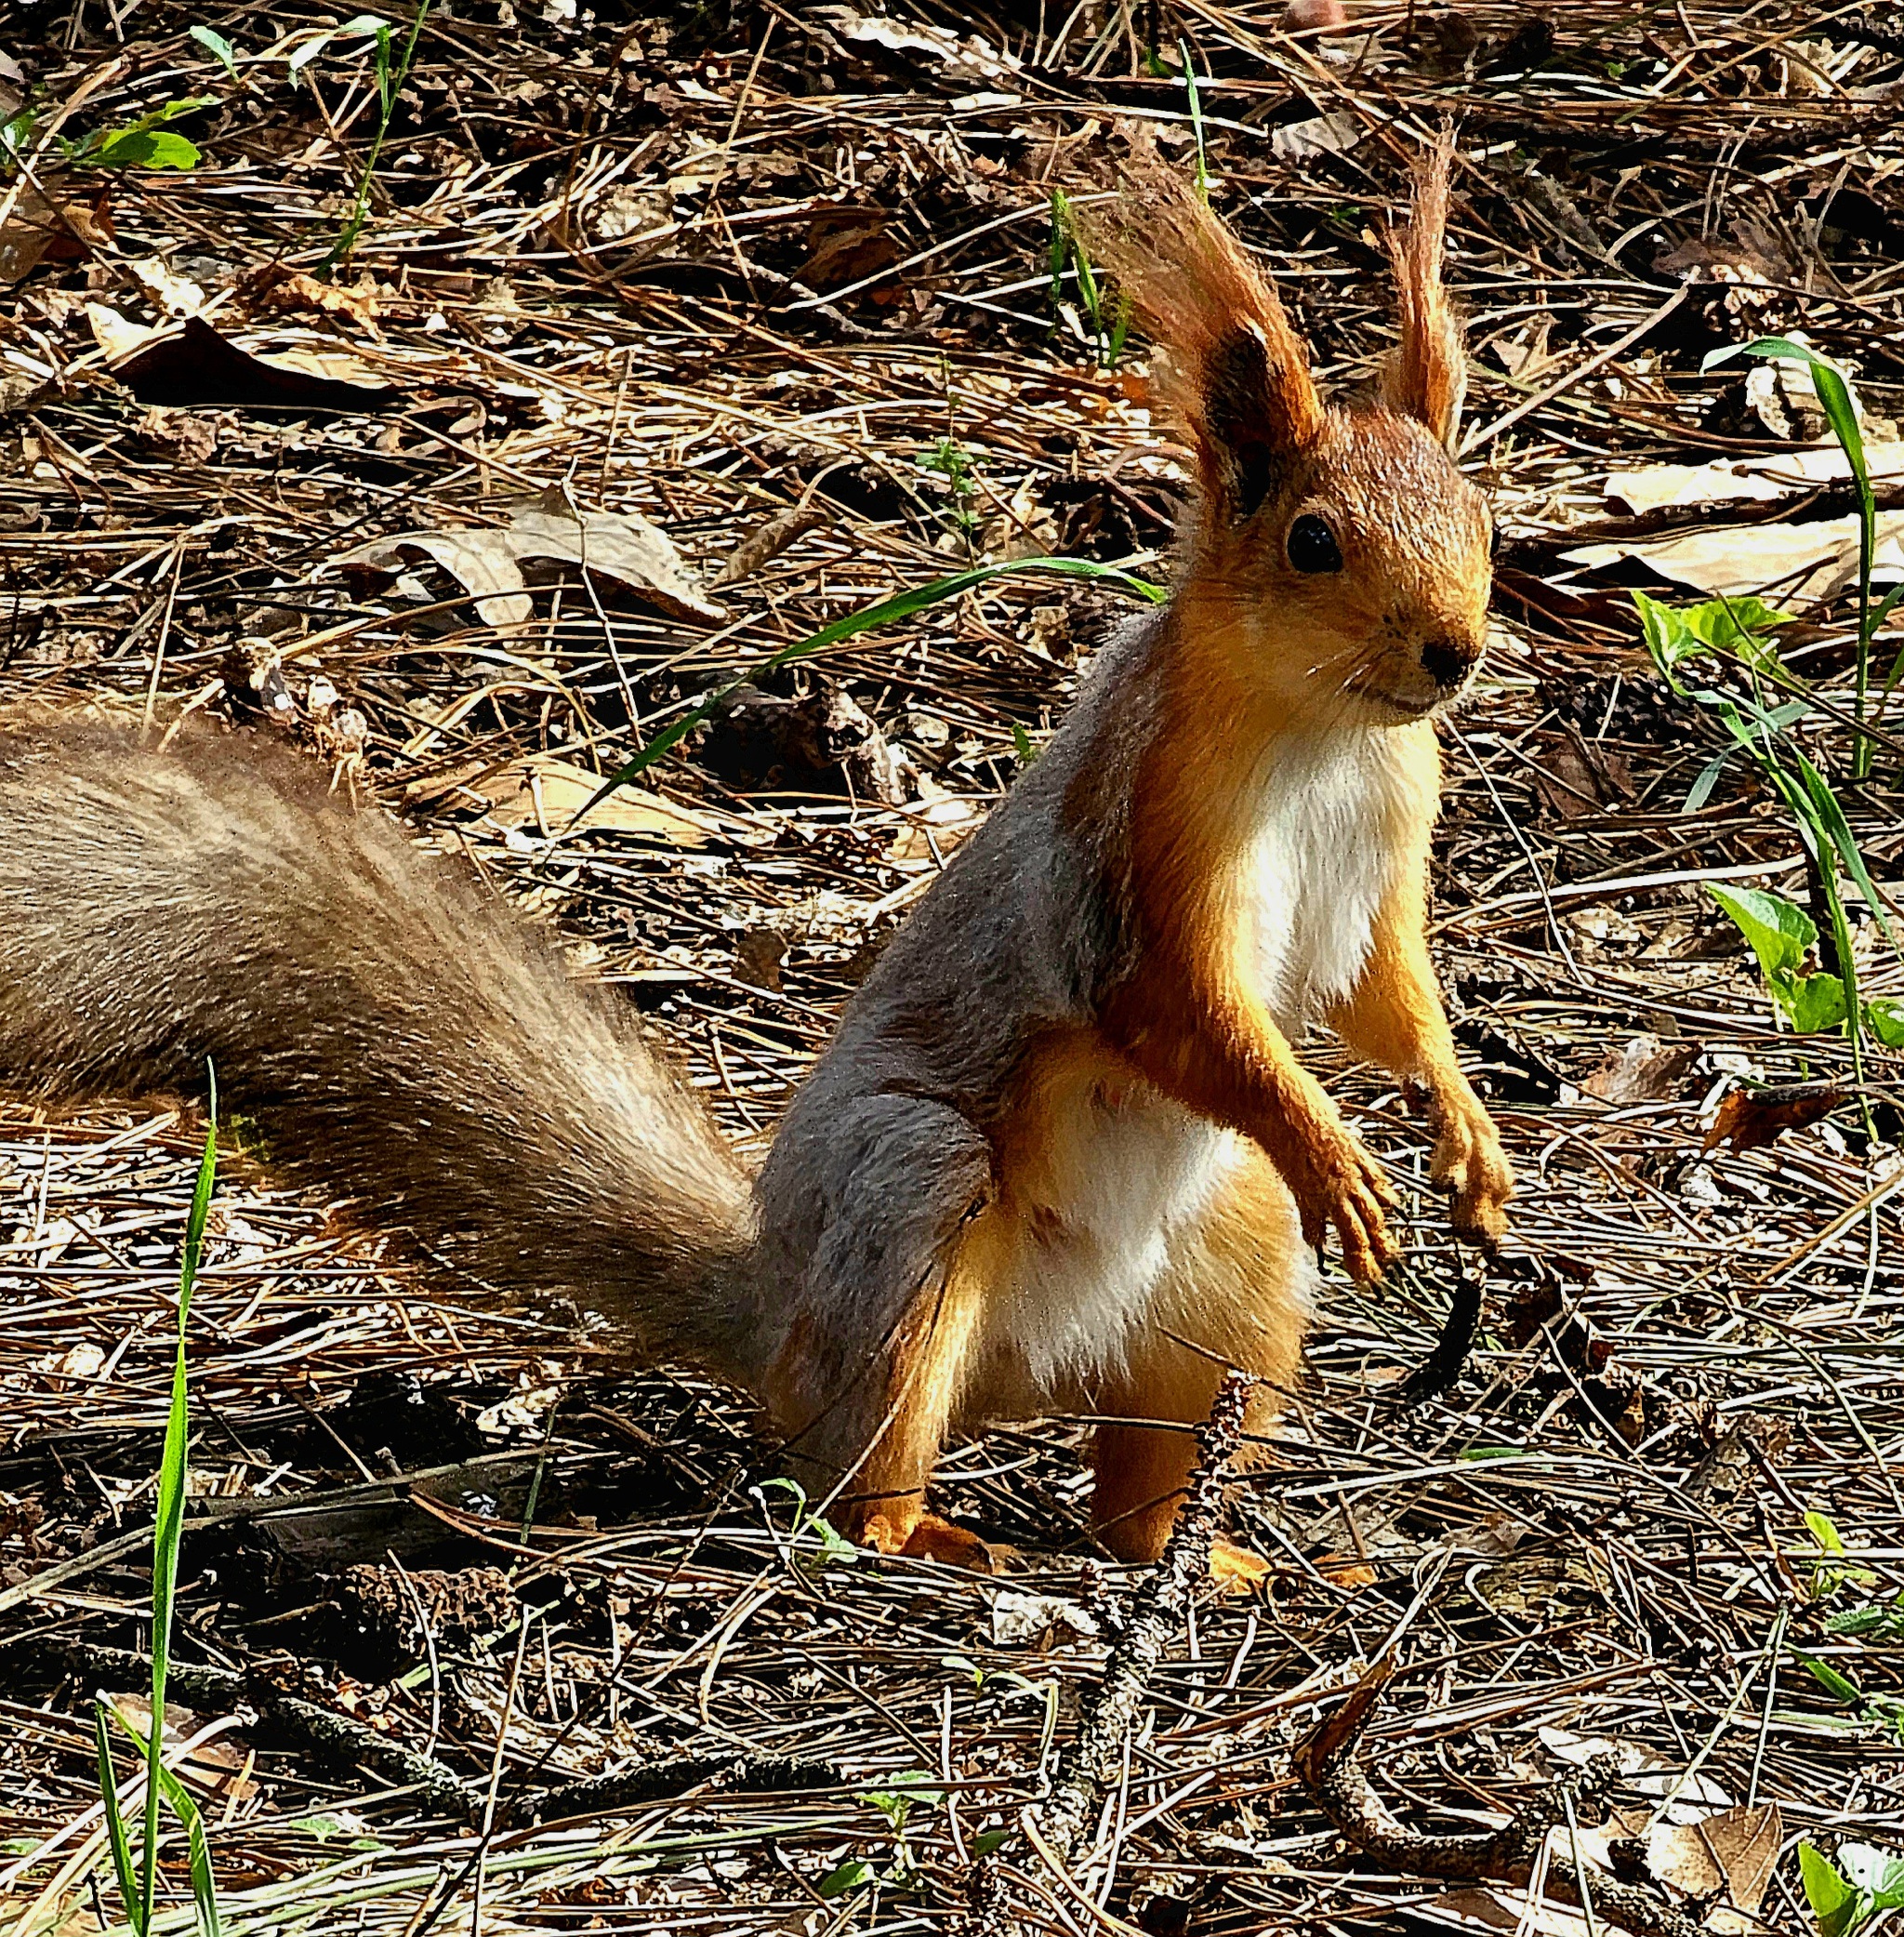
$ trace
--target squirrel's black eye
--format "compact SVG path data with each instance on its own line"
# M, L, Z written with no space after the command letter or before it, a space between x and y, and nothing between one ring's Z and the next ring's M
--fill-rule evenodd
M1323 519L1312 512L1297 517L1290 526L1287 541L1287 551L1291 565L1299 572L1306 574L1334 573L1342 570L1343 562L1336 538Z

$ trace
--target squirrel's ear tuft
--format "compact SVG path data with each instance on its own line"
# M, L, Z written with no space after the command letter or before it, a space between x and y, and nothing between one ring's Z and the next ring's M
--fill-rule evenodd
M1397 282L1400 343L1383 370L1382 397L1393 410L1421 421L1445 447L1454 450L1467 379L1462 325L1443 285L1441 273L1452 142L1444 135L1418 171L1410 224L1406 232L1387 238Z
M1074 207L1068 215L1091 263L1116 280L1118 295L1167 360L1162 392L1192 434L1206 498L1222 516L1236 519L1252 513L1273 489L1279 460L1312 442L1321 428L1322 411L1304 349L1270 284L1183 171L1165 163L1140 131L1114 201Z

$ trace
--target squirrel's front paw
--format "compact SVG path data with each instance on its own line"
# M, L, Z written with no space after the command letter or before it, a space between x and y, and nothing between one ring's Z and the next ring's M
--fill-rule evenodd
M1490 1117L1479 1100L1471 1094L1440 1100L1440 1127L1431 1163L1431 1176L1453 1193L1452 1220L1459 1235L1492 1247L1504 1235L1507 1221L1505 1207L1514 1193L1515 1179Z
M1305 1241L1320 1250L1327 1227L1333 1227L1341 1241L1345 1267L1357 1282L1373 1283L1400 1254L1388 1230L1385 1211L1395 1200L1380 1164L1345 1126L1302 1148L1289 1183L1298 1205Z

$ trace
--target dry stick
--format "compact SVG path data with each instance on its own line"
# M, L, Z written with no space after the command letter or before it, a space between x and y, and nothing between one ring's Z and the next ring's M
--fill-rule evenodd
M1431 1354L1405 1380L1397 1392L1397 1403L1405 1405L1420 1404L1447 1391L1460 1377L1477 1337L1484 1306L1482 1279L1478 1272L1473 1274L1456 1264L1456 1285L1443 1330Z
M1207 1579L1230 1465L1242 1440L1247 1402L1258 1380L1232 1370L1221 1386L1208 1421L1197 1431L1201 1461L1163 1554L1110 1652L1097 1687L1085 1701L1076 1736L1061 1758L1051 1794L1024 1813L1027 1838L1069 1895L1078 1889L1065 1867L1098 1814L1103 1797L1120 1778L1125 1754L1145 1705L1149 1681L1170 1640L1184 1629L1196 1587ZM1020 1909L1012 1904L997 1853L982 1859L970 1874L968 1927L979 1937L1004 1937L1027 1927Z
M298 1744L336 1766L368 1768L388 1780L418 1792L432 1810L459 1820L471 1818L481 1808L483 1797L442 1762L396 1743L351 1718L284 1692L261 1674L183 1665L168 1675L168 1684L179 1697L200 1705L245 1703ZM69 1638L48 1638L42 1648L73 1674L99 1686L150 1687L151 1664L143 1654Z
M406 1747L348 1716L286 1692L263 1675L206 1666L174 1665L168 1681L177 1695L202 1706L244 1702L293 1743L334 1765L368 1768L387 1780L416 1791L431 1810L455 1819L477 1821L484 1811L489 1785L471 1783L434 1758ZM572 1781L509 1800L499 1815L506 1824L606 1814L676 1797L710 1784L731 1792L772 1792L837 1786L842 1778L833 1765L809 1758L734 1753L672 1755L617 1773ZM148 1688L152 1665L145 1655L70 1637L48 1637L39 1648L77 1678L106 1688Z
M1299 1747L1292 1761L1297 1775L1340 1832L1355 1846L1395 1870L1448 1880L1527 1886L1544 1854L1546 1881L1554 1895L1639 1937L1699 1937L1700 1925L1648 1891L1595 1870L1583 1880L1582 1868L1570 1854L1547 1847L1548 1831L1581 1803L1596 1806L1619 1773L1610 1758L1602 1758L1557 1782L1500 1829L1487 1834L1426 1834L1400 1825L1375 1794L1357 1752L1360 1739L1393 1668L1382 1663L1365 1675L1345 1702Z

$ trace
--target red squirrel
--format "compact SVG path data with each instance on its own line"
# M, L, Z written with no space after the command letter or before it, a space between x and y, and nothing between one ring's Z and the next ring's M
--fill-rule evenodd
M1230 1364L1286 1388L1296 1374L1325 1233L1364 1281L1395 1260L1384 1175L1291 1046L1313 1022L1431 1096L1438 1119L1433 1162L1464 1233L1498 1239L1514 1182L1493 1123L1459 1068L1424 937L1429 847L1440 781L1434 715L1467 687L1483 655L1491 533L1488 506L1451 459L1465 378L1461 328L1440 281L1448 157L1421 169L1409 229L1393 241L1401 339L1370 399L1325 405L1273 286L1194 189L1152 162L1091 224L1089 244L1156 343L1197 467L1175 595L1107 643L1055 737L937 879L852 1000L755 1175L606 993L578 984L498 906L376 811L352 811L293 752L200 729L154 752L99 723L18 715L0 730L0 1077L64 1095L197 1086L209 1057L227 1102L258 1122L279 1173L350 1198L503 1293L564 1289L615 1320L637 1351L700 1365L758 1395L800 1470L858 1537L880 1549L978 1560L979 1543L924 1506L934 1459L949 1434L1049 1411L1196 1424ZM1188 1431L1111 1422L1095 1434L1093 1520L1104 1546L1130 1559L1159 1553L1196 1453Z

